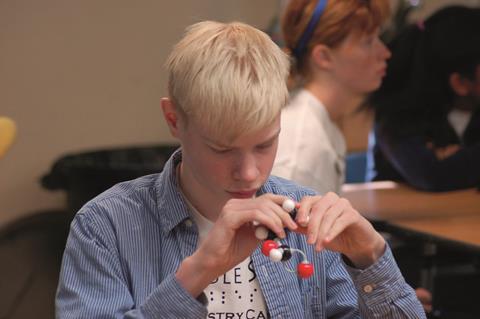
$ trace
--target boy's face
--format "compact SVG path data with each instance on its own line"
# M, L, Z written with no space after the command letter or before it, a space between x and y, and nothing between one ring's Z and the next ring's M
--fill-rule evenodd
M212 138L201 124L190 121L186 124L182 119L178 117L178 125L174 129L170 126L172 133L180 140L183 151L183 157L181 171L181 187L186 196L197 209L208 218L215 220L227 200L234 198L251 198L264 183L270 174L276 154L280 129L280 116L279 114L271 125L241 136L232 142L223 141Z

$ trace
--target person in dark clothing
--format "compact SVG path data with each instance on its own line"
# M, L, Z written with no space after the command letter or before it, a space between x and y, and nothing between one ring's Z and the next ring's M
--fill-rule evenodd
M436 12L424 22L409 26L397 35L389 45L392 55L387 68L387 75L379 90L372 95L369 104L374 110L375 116L374 134L375 140L373 151L374 165L373 180L391 180L404 182L418 189L439 192L480 186L480 9L457 6L450 6Z

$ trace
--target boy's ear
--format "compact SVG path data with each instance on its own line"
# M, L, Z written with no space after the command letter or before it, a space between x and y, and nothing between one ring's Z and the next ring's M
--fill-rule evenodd
M465 96L469 95L471 90L472 84L470 80L464 77L457 72L455 72L450 74L449 78L449 82L450 86L456 95L461 96Z
M331 49L327 46L322 44L318 44L313 47L311 55L314 63L316 65L320 68L323 69L329 69L332 67L333 59L332 53Z
M179 123L179 116L178 112L175 107L175 106L170 98L165 97L161 99L161 106L163 114L163 115L171 133L174 137L178 137Z

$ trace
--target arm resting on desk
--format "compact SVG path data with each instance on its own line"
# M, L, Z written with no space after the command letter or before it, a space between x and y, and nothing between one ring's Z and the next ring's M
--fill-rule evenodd
M410 138L394 142L389 140L380 134L377 134L377 142L378 146L386 158L409 184L419 189L429 191L446 191L465 188L478 187L480 180L480 143L470 147L462 148L454 154L441 160L436 157L434 150L428 148L426 139L418 137Z

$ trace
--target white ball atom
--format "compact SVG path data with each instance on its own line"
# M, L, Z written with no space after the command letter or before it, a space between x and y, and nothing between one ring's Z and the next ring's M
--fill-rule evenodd
M291 212L295 207L295 203L294 201L290 199L287 199L283 202L282 207L286 212Z
M260 240L264 240L267 239L268 235L268 231L265 227L261 226L260 226L255 229L255 234L256 238Z
M275 262L280 262L283 256L283 249L271 249L269 255L270 259Z

